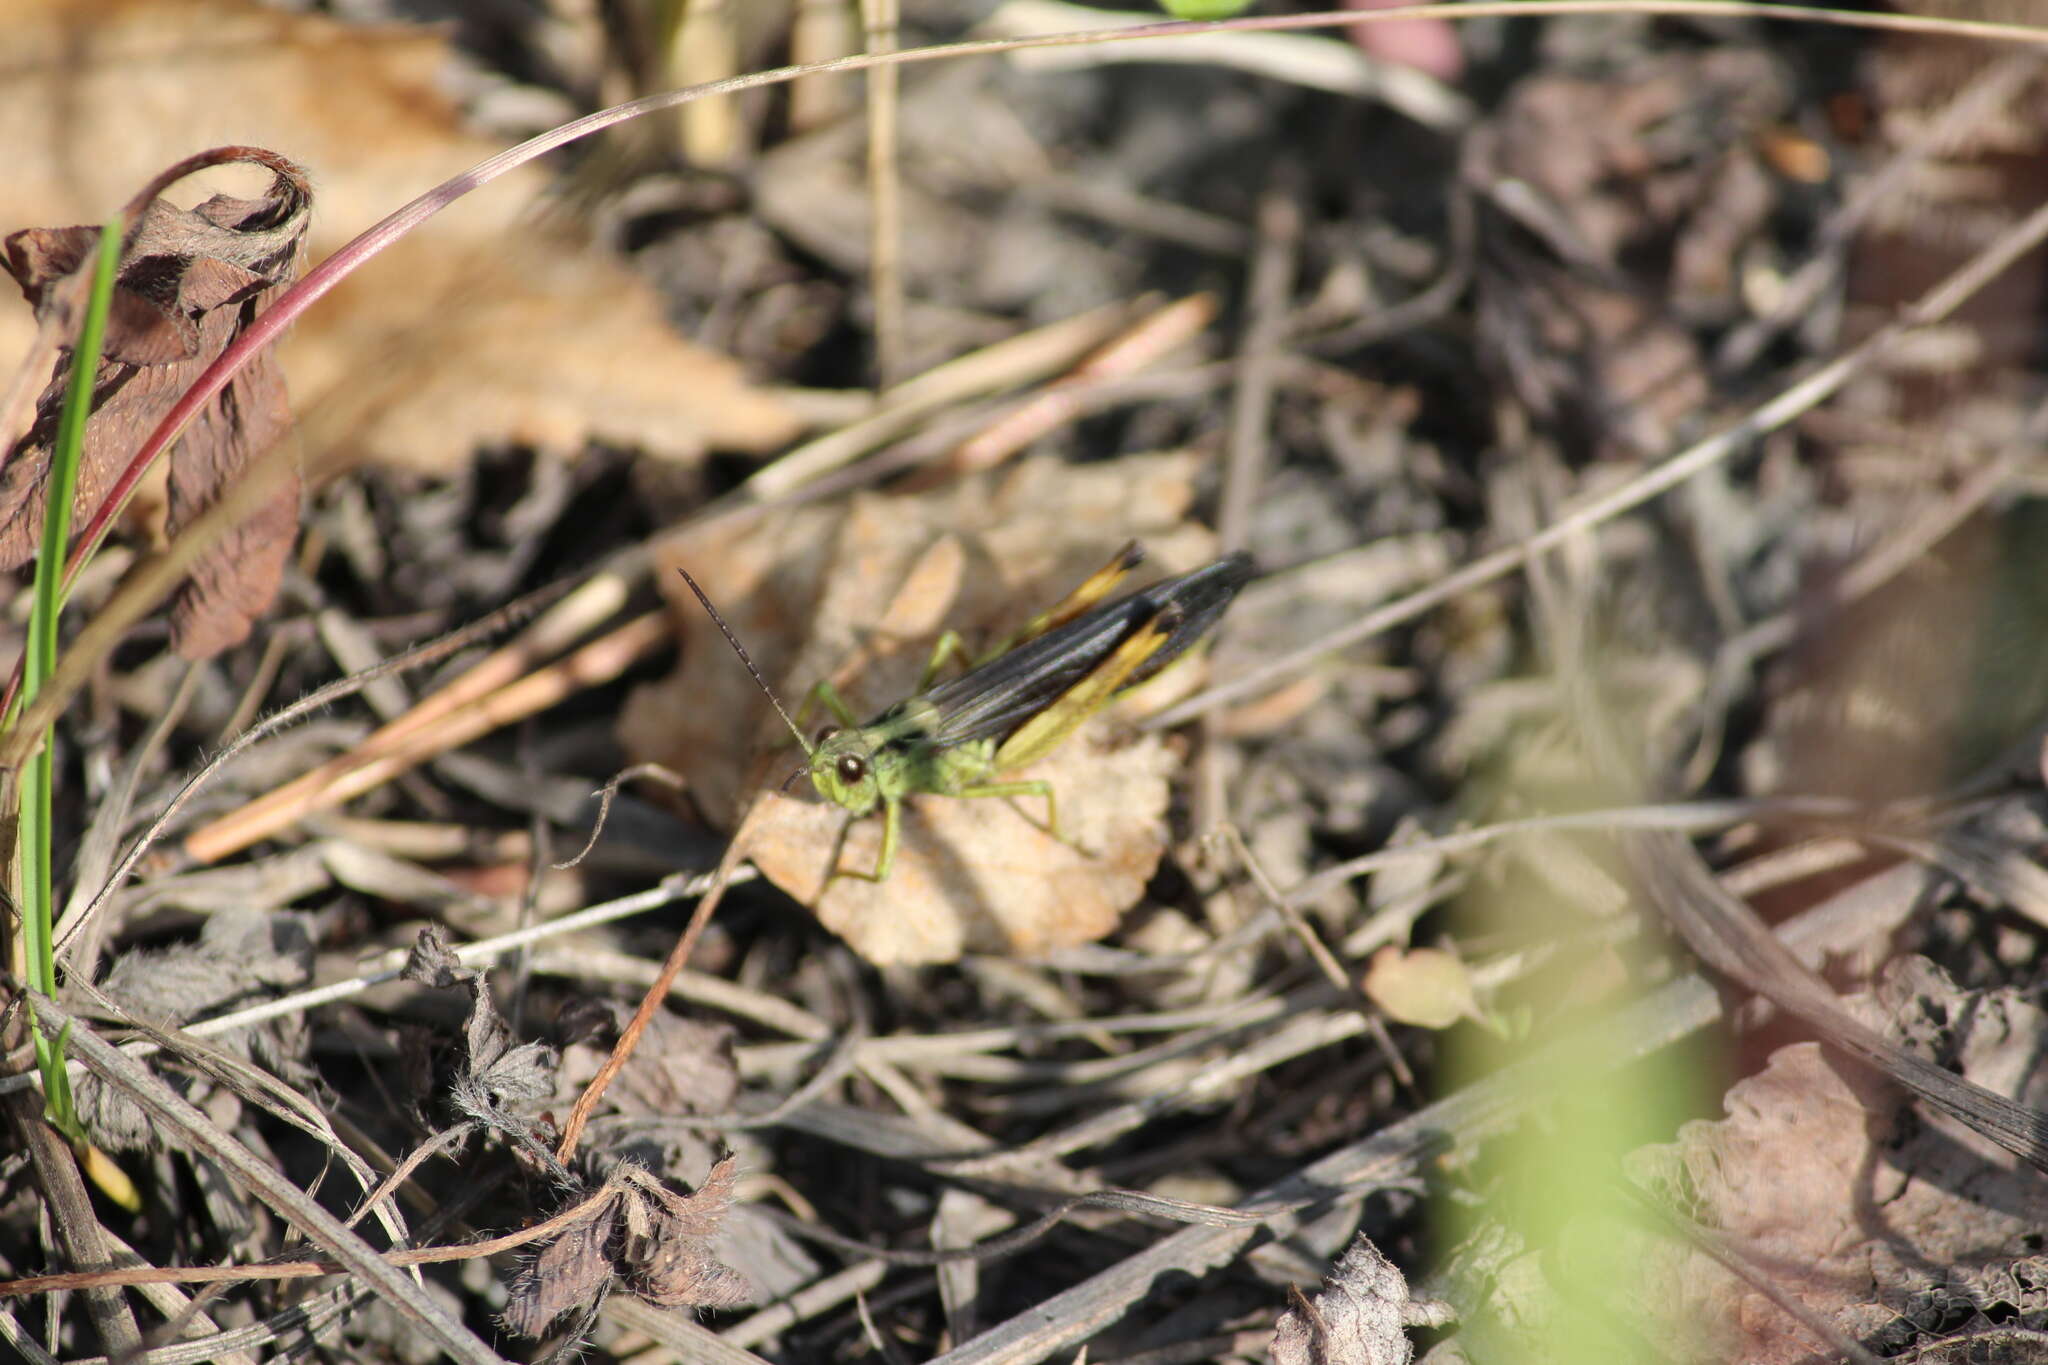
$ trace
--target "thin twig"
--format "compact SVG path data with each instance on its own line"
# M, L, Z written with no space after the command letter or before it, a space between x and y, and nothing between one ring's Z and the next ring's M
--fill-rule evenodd
M898 165L900 68L886 62L868 72L867 157L869 201L870 283L874 313L877 370L880 387L890 387L904 373L908 343L902 260L901 178ZM868 55L880 57L896 51L900 16L898 0L861 0Z
M158 814L94 897L77 913L68 911L56 930L55 951L62 957L70 940L100 912L108 897L124 883L138 862L189 799L227 763L249 746L305 716L350 695L380 678L438 661L499 630L546 603L557 591L551 588L535 592L463 628L395 655L372 669L322 686L242 733L187 781Z
M742 822L689 921L607 1059L579 1097L564 1124L555 1159L566 1166L575 1152L583 1129L608 1086L629 1059L657 1009L665 1002L670 986L689 957L744 857L750 828L757 814L766 811L765 803L757 803Z
M185 839L184 850L198 861L209 863L280 831L310 814L337 806L444 752L555 704L580 691L607 683L672 638L667 613L656 610L636 618L521 679L445 712L431 729L414 722L418 709L374 734L358 749L199 829Z

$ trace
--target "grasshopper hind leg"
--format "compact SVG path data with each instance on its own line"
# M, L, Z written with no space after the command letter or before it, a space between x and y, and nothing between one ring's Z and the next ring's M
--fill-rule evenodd
M964 666L971 667L974 661L961 634L956 630L948 628L937 640L917 686L917 693L928 691L949 659L958 658Z
M1015 797L1038 796L1045 800L1047 808L1047 823L1043 828L1055 839L1063 843L1070 843L1061 827L1055 791L1049 781L1034 779L1007 782L978 784L961 788L952 794L961 797Z
M1062 843L1072 844L1061 827L1055 791L1049 782L1042 780L1020 780L1009 782L978 784L962 788L949 794L956 797L1043 797L1047 807L1047 822L1043 827L1026 815L1026 819ZM901 801L886 799L883 803L883 829L880 849L873 870L863 871L838 861L839 851L834 851L835 866L827 880L845 877L876 883L886 882L892 871L901 836Z
M796 713L792 724L799 731L798 740L802 742L801 727L821 704L840 726L851 728L860 724L858 719L829 679L820 679L806 694Z

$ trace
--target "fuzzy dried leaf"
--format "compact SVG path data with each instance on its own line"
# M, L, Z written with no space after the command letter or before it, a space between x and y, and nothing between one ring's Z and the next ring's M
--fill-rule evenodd
M255 1003L306 984L311 978L315 950L304 917L290 912L227 911L207 917L195 942L161 950L134 950L116 958L99 989L138 1018L166 1025L180 1025ZM97 1142L112 1150L152 1150L164 1141L168 1131L118 1089L89 1074L79 1080L74 1091L79 1112ZM289 1079L299 1076L310 1035L303 1016L290 1015L214 1037L212 1045L231 1055L254 1061ZM210 1083L187 1077L181 1084L195 1101L202 1101Z
M690 568L791 707L819 677L830 676L857 712L870 715L911 692L938 632L954 627L973 644L1001 638L1100 566L1123 540L1137 535L1152 553L1149 575L1195 566L1211 549L1206 533L1185 523L1191 465L1184 457L1133 457L1084 469L1032 460L1005 474L914 497L865 497L840 510L808 507L769 522L708 524L665 543L661 562ZM1170 756L1159 740L1114 744L1098 721L1029 772L1054 784L1066 844L1046 834L1043 802L948 798L912 799L903 808L903 843L888 881L826 880L834 850L851 867L873 867L880 817L850 821L842 808L768 792L748 827L751 854L765 873L875 962L947 962L965 951L1035 951L1100 938L1139 895L1163 851ZM669 680L638 691L622 715L620 737L632 755L685 772L699 807L714 819L734 821L746 794L774 788L801 760L744 669L671 569L664 573L685 639L682 667Z
M536 1337L563 1316L593 1306L614 1273L634 1293L659 1308L738 1307L757 1300L745 1277L718 1259L711 1247L731 1209L738 1162L729 1155L717 1163L693 1194L679 1194L649 1172L632 1165L620 1165L607 1179L600 1193L586 1200L577 1217L525 1263L511 1285L503 1322L509 1330Z
M734 362L685 342L667 325L654 286L588 243L550 237L529 209L552 182L549 170L529 166L435 217L338 288L298 324L281 350L298 402L304 448L319 459L358 457L442 471L485 443L525 442L571 457L592 440L635 445L679 459L710 448L764 450L791 438L798 423L777 397L752 385ZM466 132L445 78L457 55L444 28L346 24L241 0L16 0L9 7L10 80L0 83L0 126L10 130L9 175L0 181L0 222L95 218L169 159L213 142L262 142L319 167L322 209L311 246L322 256L410 195L502 151L502 143ZM0 318L0 353L20 353L27 337Z
M719 1162L695 1192L684 1197L644 1174L629 1187L646 1198L630 1215L620 1257L620 1274L632 1291L656 1306L666 1308L698 1307L733 1308L753 1301L755 1295L743 1276L717 1258L711 1246L729 1212L737 1177L737 1160L729 1155Z
M526 1260L508 1287L508 1300L500 1320L508 1330L528 1338L538 1337L563 1316L592 1306L609 1282L614 1269L607 1248L619 1218L617 1197L596 1201L587 1215L577 1220Z
M1467 966L1456 957L1441 950L1428 948L1404 950L1389 945L1376 952L1360 984L1368 996L1396 1021L1432 1029L1445 1029L1461 1018L1480 1017Z
M267 194L250 200L218 194L188 212L158 200L148 207L120 266L107 344L94 380L99 401L87 430L75 498L79 518L98 508L136 446L194 380L301 271L311 206L310 188L296 168L275 171ZM244 638L252 620L270 604L298 524L298 480L281 477L260 504L197 559L172 605L175 644L186 658L208 658ZM276 357L268 349L243 368L196 418L169 453L169 533L174 534L216 503L292 424ZM30 430L15 444L0 475L0 568L15 568L33 556L41 536L48 465L70 366L66 349L42 392ZM29 229L7 238L5 263L46 325L61 327L70 320L63 279L88 264L98 241L98 228Z
M512 1032L491 999L487 977L461 964L447 943L442 926L431 925L420 932L400 977L405 980L434 989L465 989L471 996L471 1010L464 1029L464 1053L459 1072L451 1082L457 1108L474 1117L500 1119L504 1110L528 1107L555 1097L557 1056L550 1046L537 1042L514 1044Z
M1271 1349L1272 1365L1409 1365L1414 1351L1404 1329L1411 1326L1441 1326L1452 1320L1449 1305L1431 1300L1413 1300L1403 1274L1361 1233L1342 1257L1312 1304L1288 1309L1277 1322Z
M475 980L477 973L461 961L450 943L445 926L430 923L420 931L408 952L407 959L400 973L400 979L432 989L449 989L467 985Z

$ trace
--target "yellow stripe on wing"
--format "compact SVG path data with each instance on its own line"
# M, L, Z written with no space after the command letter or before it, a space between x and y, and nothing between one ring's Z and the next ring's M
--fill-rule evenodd
M995 754L995 770L999 772L1021 767L1048 753L1120 691L1132 674L1170 641L1185 619L1185 612L1178 604L1168 604L1125 640L1098 665L1042 711L1009 736Z

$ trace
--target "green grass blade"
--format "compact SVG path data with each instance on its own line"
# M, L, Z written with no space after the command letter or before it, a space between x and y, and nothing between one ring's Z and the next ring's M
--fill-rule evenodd
M28 628L21 701L27 707L56 666L62 578L78 471L123 235L123 222L118 215L102 226L91 293L76 348L47 478L48 501L35 573L33 605ZM53 951L53 754L44 735L24 769L19 820L21 895L26 976L31 990L54 998L57 985ZM71 1102L62 1038L50 1039L38 1025L32 1030L38 1065L44 1081L46 1115L72 1141L82 1140L83 1133Z

